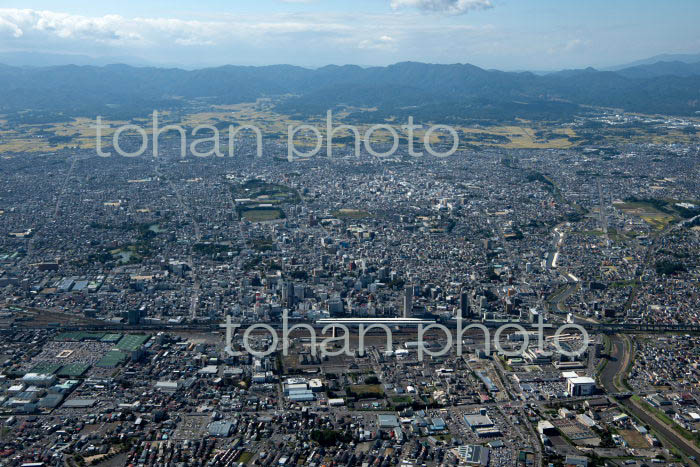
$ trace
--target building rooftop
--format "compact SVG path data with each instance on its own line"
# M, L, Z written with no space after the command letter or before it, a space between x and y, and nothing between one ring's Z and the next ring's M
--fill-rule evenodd
M394 428L400 426L400 424L397 416L389 414L377 414L378 426L381 428Z

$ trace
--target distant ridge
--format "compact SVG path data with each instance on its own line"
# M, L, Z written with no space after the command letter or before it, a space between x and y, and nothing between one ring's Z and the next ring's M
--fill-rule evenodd
M141 67L145 66L175 68L190 70L205 68L216 68L226 65L210 66L180 66L174 63L159 62L131 56L116 56L94 57L82 54L56 53L26 51L0 51L0 63L12 66L27 66L36 67L70 65L86 66L84 65L101 66L113 64L124 64ZM629 68L647 65L653 65L660 62L680 62L688 64L694 64L700 62L700 53L692 54L662 54L619 65L602 67L592 64L591 67L602 71L617 71ZM550 74L558 70L552 70L523 69L518 71L531 72L538 75ZM320 68L335 67L352 67L357 65L327 65ZM498 71L497 69L489 68L488 71ZM371 68L366 65L357 68Z
M289 65L276 65L259 67L230 65L189 71L175 68L135 67L129 65L24 67L0 66L0 112L9 115L11 121L29 119L33 121L54 118L56 113L71 116L130 118L147 114L154 109L173 109L185 105L186 99L197 99L222 104L251 102L261 97L287 96L277 102L278 111L301 118L324 115L326 110L341 107L372 107L374 112L355 112L355 117L380 121L410 114L425 121L457 122L472 121L513 121L518 118L545 120L564 120L586 111L583 106L608 107L649 114L696 115L700 112L700 65L677 62L664 62L628 68L614 72L593 69L568 70L542 75L526 72L507 72L483 69L470 64L441 65L412 62L402 62L385 67L329 66L313 69Z
M154 64L144 60L132 57L91 57L86 55L74 54L64 54L33 52L0 52L0 62L9 65L23 67L34 67L57 66L71 65L84 66L88 65L95 66L104 66L109 64L122 63L126 63L135 66L152 66Z
M700 75L700 61L693 63L688 63L680 61L662 61L651 64L639 65L623 69L616 72L625 77L641 79L665 76L677 76L684 77Z
M663 54L621 65L604 68L603 69L607 71L616 71L628 68L646 65L652 65L661 62L681 62L690 64L700 62L700 53L694 54Z

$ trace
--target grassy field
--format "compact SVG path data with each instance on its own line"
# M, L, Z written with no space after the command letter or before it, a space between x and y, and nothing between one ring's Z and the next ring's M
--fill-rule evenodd
M76 118L69 121L46 124L23 125L10 129L6 129L5 125L0 126L0 153L13 152L49 152L66 148L94 148L96 145L95 120L84 118ZM124 121L103 121L104 126L109 124L112 128L105 128L102 133L103 145L109 144L116 127L128 123Z
M301 201L301 196L297 190L291 187L282 184L272 183L257 179L251 179L242 184L232 187L233 195L237 198L251 199L252 202L268 203L275 204L294 204Z
M264 138L286 143L288 136L288 126L310 124L316 127L325 140L326 134L325 114L303 120L275 111L273 101L266 97L253 102L230 105L215 105L203 110L199 107L191 112L163 111L159 112L159 124L161 128L170 124L179 125L186 129L188 141L195 139L190 131L201 124L216 127L220 136L220 149L225 154L229 154L229 130L231 126L235 129L246 125L258 128ZM564 149L577 146L591 134L569 126L519 119L511 124L495 125L454 125L453 127L460 135L461 148L466 149L473 146L518 149ZM0 153L25 152L49 152L65 148L94 148L96 144L95 131L95 120L81 117L62 122L8 126L7 121L0 118ZM627 129L612 126L595 129L595 135L610 143L650 143L654 144L691 143L695 137L678 130L669 130L662 134L640 127L631 132ZM116 127L129 123L134 123L142 127L150 138L152 134L152 117L144 117L130 121L102 121L110 127L102 130L103 146L109 146ZM312 132L300 132L295 135L295 144L301 151L315 147L316 137ZM332 114L334 128L348 122L343 119L354 111L370 111L378 109L349 108ZM415 122L424 126L414 132L417 150L421 152L426 130L431 125L445 122ZM354 144L354 138L343 138L352 135L348 132L340 131L334 135L336 148L348 147ZM404 127L407 121L392 120L388 122L405 145L408 135ZM451 136L435 131L430 136L430 144L451 146ZM392 137L386 130L372 133L371 143L392 143ZM353 123L362 137L375 122ZM241 139L253 137L253 133L247 129L234 137L233 146ZM203 132L198 138L207 137ZM325 153L325 145L320 152Z
M656 207L649 203L645 202L623 202L621 203L614 203L614 206L627 214L640 218L657 230L662 230L668 226L672 222L679 218L673 214L661 211Z
M286 217L284 211L278 206L286 204L295 204L301 201L301 196L297 190L293 188L282 184L272 183L257 179L251 179L240 185L235 185L231 187L232 194L238 200L236 209L238 216L251 222L262 222L282 219Z
M251 222L262 222L276 220L285 218L284 212L278 208L266 208L256 207L254 208L246 209L241 212L241 217Z
M360 396L361 397L379 397L383 396L384 392L380 384L369 385L359 384L348 386L348 388L351 392Z
M188 140L194 140L190 130L200 125L214 126L220 134L220 149L225 154L229 154L229 127L237 128L248 125L258 127L264 138L286 143L288 135L288 126L310 124L317 127L322 137L326 138L326 125L325 116L312 117L304 121L275 111L273 102L269 99L259 99L255 102L232 105L215 105L205 110L198 110L182 114L170 111L159 112L159 127L171 124L179 125L186 129ZM547 123L519 120L511 124L460 126L454 124L454 128L460 135L462 149L475 145L483 147L497 147L515 149L563 149L577 146L585 136L579 134L575 128ZM95 120L80 117L63 122L8 127L7 122L0 119L0 153L25 152L49 152L65 148L95 148ZM596 130L596 134L612 143L647 143L662 144L691 142L693 137L680 131L670 130L663 134L656 134L640 128L632 132L613 127L606 127ZM109 146L116 127L128 123L135 123L142 127L150 138L152 134L152 119L148 117L135 119L130 122L120 121L102 121L110 127L102 130L103 146ZM301 151L314 147L317 139L313 133L298 132L295 137L295 144ZM428 126L443 122L415 122L424 126L414 132L414 138L417 142L417 150L422 150L422 143ZM333 146L339 148L354 145L354 138L343 138L351 133L340 131L334 136L337 141ZM442 144L451 146L451 136L436 131L431 134L430 141L433 145ZM392 137L386 130L372 133L371 143L391 143ZM345 123L343 119L353 110L370 111L374 109L347 109L333 114L333 127ZM388 121L405 144L408 134L403 127L406 121ZM375 123L353 123L362 136ZM253 138L253 132L246 130L235 136L233 146L240 138ZM198 138L206 137L201 133Z

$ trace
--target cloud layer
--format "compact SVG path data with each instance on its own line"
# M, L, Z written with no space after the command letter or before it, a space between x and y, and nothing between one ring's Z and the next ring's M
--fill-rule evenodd
M177 9L155 17L131 16L110 14L88 16L48 10L0 8L0 52L37 52L41 54L63 54L102 58L106 61L170 66L201 67L228 64L256 65L286 63L308 66L320 66L331 63L341 64L380 65L408 60L438 63L472 63L479 66L506 69L555 69L621 62L666 51L684 50L699 46L696 28L650 28L617 24L613 15L606 25L588 24L585 19L574 27L568 19L562 25L552 18L549 24L537 20L542 17L536 7L518 8L524 3L517 0L499 1L497 14L476 14L494 7L496 0L383 0L371 11L358 11L354 8L327 9L324 2L310 0L310 5L293 6L274 13L213 13L189 14ZM517 11L522 20L513 26L512 19ZM499 13L508 10L504 20ZM308 0L286 0L297 3Z
M391 8L398 9L408 7L413 7L426 12L435 12L453 14L457 15L466 13L473 10L480 10L492 8L493 6L490 0L391 0Z
M25 50L54 53L73 53L97 56L139 57L154 63L171 63L175 60L196 66L227 63L249 64L270 63L289 63L318 65L343 61L365 64L375 64L418 58L415 52L422 52L424 57L442 58L433 52L446 43L477 46L491 28L459 24L428 24L420 13L387 11L383 14L339 13L284 13L263 15L219 15L211 19L194 19L127 17L116 15L91 17L44 10L18 9L0 9L0 42L6 50Z
M108 15L97 17L89 17L48 11L9 9L0 9L0 37L9 35L16 39L46 38L84 40L94 41L106 45L147 47L170 42L180 45L212 45L216 42L214 38L221 40L247 37L252 39L268 34L341 31L349 27L331 23L287 20L281 21L258 21L250 19L211 21L185 20L170 18L127 18L117 15Z

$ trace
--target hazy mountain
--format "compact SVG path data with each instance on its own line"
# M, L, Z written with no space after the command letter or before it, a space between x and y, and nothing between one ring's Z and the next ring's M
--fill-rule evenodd
M700 111L700 76L697 72L698 66L674 62L635 67L617 72L588 69L563 71L542 76L527 72L520 73L485 70L469 64L439 65L405 62L384 67L328 66L315 70L287 65L257 67L227 66L189 71L175 68L134 67L128 65L88 66L58 66L37 68L0 66L0 111L25 120L39 113L42 119L51 119L47 112L67 115L127 117L146 114L155 109L177 108L183 104L183 99L199 99L228 104L254 101L257 97L292 95L279 104L279 110L302 117L324 114L326 110L341 106L377 108L377 112L360 114L364 118L380 119L410 114L425 120L445 121L474 120L512 120L518 117L556 120L569 118L583 109L579 105L622 108L634 112L693 115ZM30 115L19 112L32 109Z
M616 71L628 68L646 65L651 65L660 62L681 62L690 64L700 62L700 53L696 54L663 54L621 65L605 68L606 71Z
M93 57L85 55L73 54L64 54L33 52L0 52L0 62L9 65L23 67L27 66L32 67L40 67L70 65L85 66L83 65L101 66L118 63L122 63L129 64L133 66L139 66L156 65L145 60L132 57Z
M640 65L623 69L616 72L616 73L629 78L650 78L664 76L678 76L685 77L689 76L700 75L700 60L696 63L687 63L679 61L673 61L667 62L663 61L652 64L644 65Z

